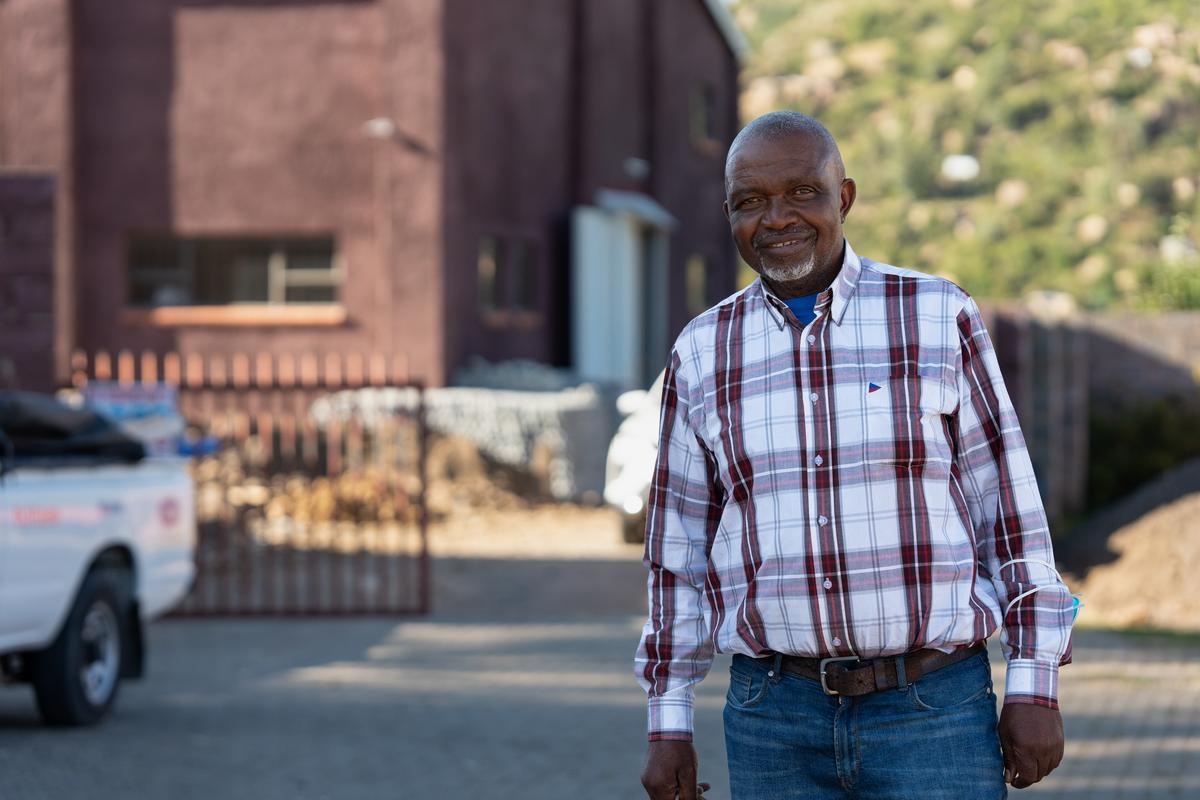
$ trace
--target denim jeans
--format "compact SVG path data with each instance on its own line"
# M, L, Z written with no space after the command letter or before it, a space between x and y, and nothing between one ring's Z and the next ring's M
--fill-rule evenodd
M817 681L787 673L768 676L772 663L734 655L724 718L732 800L814 800L859 798L874 800L994 800L1007 797L997 726L996 705L986 651L931 673L903 690L885 690L857 697L827 696Z

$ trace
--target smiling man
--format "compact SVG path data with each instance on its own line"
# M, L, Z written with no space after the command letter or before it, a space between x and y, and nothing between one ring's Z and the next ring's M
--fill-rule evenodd
M1043 779L1063 757L1063 733L1057 703L1057 667L1068 660L1073 600L1056 572L1047 524L1023 440L977 307L964 291L944 280L859 257L844 239L842 226L857 196L832 135L817 121L795 112L775 112L753 121L732 142L726 165L726 212L739 253L761 278L689 323L673 347L665 378L659 450L647 519L646 557L650 610L634 666L649 698L649 749L642 781L650 798L692 800L699 795L692 737L694 686L707 675L715 652L734 653L724 718L732 795L739 800L775 798L998 798ZM984 641L998 630L1007 665L1004 710L998 720Z

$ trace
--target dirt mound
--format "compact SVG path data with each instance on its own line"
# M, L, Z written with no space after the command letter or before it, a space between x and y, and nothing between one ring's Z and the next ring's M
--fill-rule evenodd
M1108 541L1108 547L1118 555L1114 561L1092 568L1083 581L1074 581L1068 575L1068 582L1082 597L1085 604L1081 619L1089 625L1144 626L1182 630L1200 631L1200 492L1188 494L1158 508L1117 530Z

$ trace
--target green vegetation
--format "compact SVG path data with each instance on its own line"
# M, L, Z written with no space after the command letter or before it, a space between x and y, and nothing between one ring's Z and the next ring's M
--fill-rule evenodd
M1179 398L1172 397L1145 404L1107 404L1103 410L1094 408L1089 419L1089 463L1087 493L1087 508L1092 511L1101 509L1172 468L1200 455L1200 412Z
M743 116L748 118L775 108L795 108L820 118L835 133L860 192L846 231L860 253L950 277L980 297L1012 297L1043 288L1068 292L1085 308L1200 309L1200 24L1200 6L1192 0L892 0L738 0L732 8L753 49L744 79ZM945 158L956 155L974 158L979 174L945 175Z

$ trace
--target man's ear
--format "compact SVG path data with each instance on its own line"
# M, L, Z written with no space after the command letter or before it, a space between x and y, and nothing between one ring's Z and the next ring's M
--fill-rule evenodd
M730 216L730 210L728 201L724 201L722 204L722 208L727 220L729 220Z
M840 213L842 221L844 222L852 207L856 198L856 185L854 180L850 178L845 178L842 183L840 190Z

